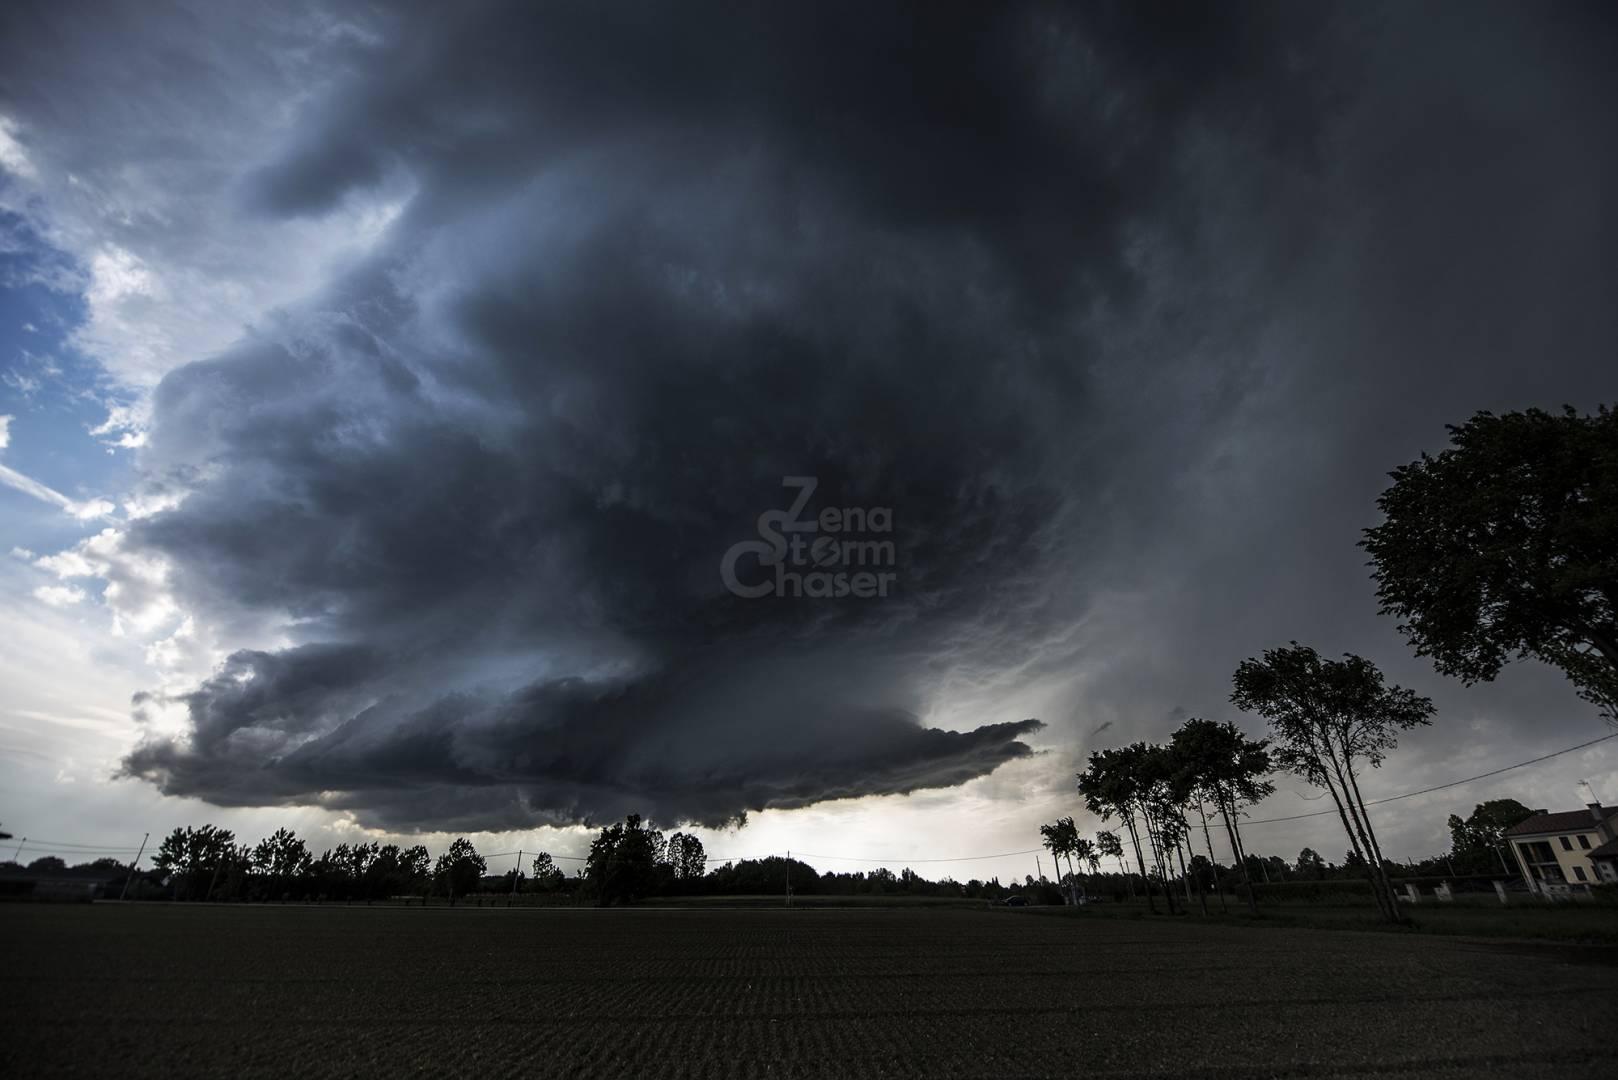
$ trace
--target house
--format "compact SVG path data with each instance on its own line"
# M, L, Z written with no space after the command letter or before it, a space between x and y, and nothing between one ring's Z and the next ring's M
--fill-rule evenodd
M1581 810L1551 813L1541 810L1504 833L1526 880L1534 892L1548 896L1565 896L1575 892L1588 892L1593 883L1618 883L1618 808L1606 808L1596 801Z
M1613 839L1593 849L1589 854L1589 858L1596 867L1599 880L1609 883L1618 883L1618 839Z

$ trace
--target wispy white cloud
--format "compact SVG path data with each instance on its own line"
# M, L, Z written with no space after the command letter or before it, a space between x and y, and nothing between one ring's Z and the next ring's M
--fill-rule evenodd
M105 498L94 498L82 501L76 501L49 487L5 465L0 464L0 483L39 500L55 505L74 517L83 520L92 520L109 516L116 510L115 504Z
M82 501L75 500L36 480L4 464L0 464L0 483L41 501L55 505L81 520L90 520L112 514L116 508L114 504L104 498L94 498ZM0 415L0 449L8 448L10 443L10 424L14 417Z
M62 607L81 603L86 599L87 593L82 589L73 586L55 585L47 585L34 588L33 593L35 598L53 607Z
M89 429L89 434L101 439L105 446L129 449L134 449L145 445L147 437L146 426L149 420L149 401L143 396L131 402L109 404L107 417L103 422Z
M41 501L53 504L65 510L70 510L74 505L73 500L51 488L5 465L0 464L0 482L14 489Z
M33 179L36 175L36 169L16 137L18 130L17 123L8 117L0 114L0 168L25 179Z

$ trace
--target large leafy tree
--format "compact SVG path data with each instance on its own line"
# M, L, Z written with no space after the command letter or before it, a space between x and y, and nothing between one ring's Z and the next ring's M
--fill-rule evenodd
M1175 873L1174 860L1177 854L1181 861L1180 874L1189 900L1190 889L1184 867L1183 842L1187 831L1183 811L1185 802L1190 798L1188 787L1182 782L1179 768L1172 750L1166 745L1139 742L1125 748L1132 760L1138 785L1139 801L1159 876L1164 884L1166 900L1171 914L1175 912L1174 892L1171 886Z
M1070 900L1076 895L1072 892L1076 877L1075 860L1082 860L1086 849L1090 848L1090 841L1080 836L1073 817L1063 817L1052 823L1042 825L1040 829L1043 838L1042 843L1050 852L1058 883L1065 886ZM1062 872L1061 865L1065 859L1068 872Z
M1298 875L1306 880L1318 880L1324 877L1327 867L1324 858L1312 848L1305 847L1300 852L1295 867Z
M1170 746L1178 773L1178 783L1196 803L1210 860L1215 861L1204 804L1212 804L1225 826L1234 864L1241 867L1249 907L1256 910L1256 901L1246 863L1246 854L1240 831L1240 808L1258 802L1274 793L1274 784L1266 779L1273 769L1265 740L1250 740L1234 724L1191 717L1172 736Z
M1141 842L1139 803L1140 785L1133 769L1131 757L1125 749L1112 748L1094 752L1090 756L1086 770L1077 776L1077 786L1088 810L1105 821L1117 817L1123 824L1135 853L1136 863L1144 885L1149 909L1155 914L1156 908Z
M588 887L600 905L632 902L653 892L666 865L664 859L668 846L662 834L639 816L631 813L622 824L614 824L603 828L593 841L586 859L583 876Z
M1358 781L1361 766L1379 767L1402 731L1429 723L1435 710L1430 700L1402 687L1387 684L1380 670L1367 659L1350 654L1339 660L1323 659L1314 649L1293 642L1287 647L1266 650L1261 659L1244 660L1235 672L1232 700L1238 707L1265 717L1270 725L1277 763L1329 792L1354 849L1363 855L1374 895L1385 918L1400 922L1401 915Z
M1493 849L1503 843L1505 831L1532 816L1533 811L1515 799L1503 798L1477 804L1472 812L1464 821L1454 814L1450 816L1449 825L1456 850Z
M462 837L453 841L448 849L439 856L434 868L434 878L446 888L453 904L455 897L477 890L486 869L486 862L469 839Z
M539 892L553 892L559 890L566 879L562 870L556 866L553 857L547 852L540 852L534 858L532 864L532 876L535 890Z
M1449 815L1448 826L1452 836L1452 853L1454 861L1459 862L1466 872L1487 872L1497 865L1510 873L1510 868L1502 852L1506 830L1532 816L1533 811L1515 799L1503 798L1477 804L1471 814L1464 820L1457 815Z
M221 873L233 867L242 855L235 847L233 832L208 824L196 827L177 828L162 841L154 860L154 865L174 879L176 897L183 889L188 898L209 899Z
M1118 861L1121 876L1123 876L1129 895L1133 899L1132 880L1128 872L1124 859L1124 850L1120 839L1115 832L1107 830L1099 830L1096 835L1095 845L1098 856L1114 858Z
M401 870L401 849L393 844L379 846L372 843L373 854L363 869L362 892L368 903L377 899L384 899L407 890Z
M347 894L351 897L371 898L371 888L379 883L374 880L373 871L379 869L380 844L373 842L353 845L347 848L343 869L348 885Z
M1509 660L1532 655L1562 670L1584 696L1611 718L1618 714L1618 413L1602 405L1595 415L1581 416L1569 406L1559 415L1535 409L1498 415L1482 411L1461 426L1449 426L1452 447L1393 470L1393 485L1377 500L1385 522L1367 530L1361 544L1371 555L1383 612L1397 616L1419 655L1431 657L1439 670L1471 683L1492 680Z
M1088 809L1106 821L1117 815L1130 836L1141 875L1145 880L1149 910L1157 911L1152 892L1152 875L1147 872L1146 856L1149 851L1156 878L1163 883L1166 903L1171 914L1176 910L1170 882L1173 873L1169 853L1176 842L1179 818L1174 789L1175 770L1168 748L1139 742L1130 745L1091 753L1086 771L1078 776L1077 785Z
M1058 882L1063 878L1062 859L1068 852L1068 839L1062 823L1059 819L1057 822L1042 824L1040 828L1042 844L1050 854Z
M280 899L297 885L309 869L311 857L304 842L284 826L260 841L252 851L252 867L267 880L268 892L272 898Z
M1099 870L1100 859L1095 844L1091 840L1078 834L1070 818L1063 819L1074 831L1069 848L1071 860L1083 865L1087 865L1091 874L1095 875Z
M691 833L676 832L669 839L666 850L666 858L674 877L680 881L693 882L704 876L706 866L706 857L705 850L700 838Z
M414 845L400 851L398 858L398 870L401 892L413 892L420 888L425 895L431 884L431 861L427 849L421 845Z

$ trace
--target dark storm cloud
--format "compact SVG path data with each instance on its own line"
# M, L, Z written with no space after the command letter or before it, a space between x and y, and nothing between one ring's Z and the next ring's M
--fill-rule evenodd
M749 12L460 9L457 13L385 12L326 34L330 87L232 180L241 214L302 224L411 193L382 245L337 283L217 355L172 372L156 392L146 475L191 493L180 506L133 524L129 546L168 557L182 601L240 643L277 628L293 646L244 650L184 698L193 731L138 747L125 766L168 792L245 805L320 802L396 828L508 828L643 813L714 823L755 809L964 783L1054 738L1068 750L1164 733L1187 714L1222 715L1235 662L1289 638L1366 653L1438 701L1448 719L1391 765L1424 782L1578 728L1562 686L1530 675L1469 695L1433 675L1379 618L1355 541L1389 468L1429 448L1470 411L1610 398L1615 321L1611 27L1575 8L1550 21L1523 7L1134 6L928 5L909 14L805 5ZM898 588L883 600L740 600L721 587L718 561L805 474L820 480L814 506L893 507ZM1004 704L1038 688L1048 735Z
M944 670L1032 664L1091 587L1072 573L1080 543L1111 544L1085 511L1116 497L1117 468L1144 439L1095 386L1092 312L1128 313L1143 290L1131 253L1141 228L1194 232L1196 208L1185 200L1187 148L1203 140L1308 166L1326 74L1315 70L1316 29L1252 12L1165 13L1154 8L933 7L902 13L815 6L756 13L473 10L429 24L418 14L387 16L357 32L351 68L241 185L249 213L315 217L401 178L414 193L383 249L331 290L223 355L172 372L156 393L147 475L192 491L181 506L135 524L130 545L171 559L181 598L223 625L276 611L295 617L293 649L241 652L185 698L191 736L147 741L124 766L168 791L233 805L318 801L394 827L497 827L596 819L638 809L663 819L720 822L757 809L960 784L1026 754L1038 721L1009 719L948 732L918 719ZM718 560L768 510L788 507L782 476L817 477L813 506L892 507L898 583L893 596L867 600L741 600L722 589Z
M343 793L322 800L331 807L353 807L394 828L442 828L442 800L488 814L482 827L600 819L652 806L672 819L719 823L735 817L739 807L794 807L829 798L957 785L1028 752L1016 739L1041 727L1037 721L991 724L966 733L924 729L914 716L893 708L823 707L809 688L799 687L794 701L748 696L746 707L775 710L748 714L737 708L735 681L715 685L726 673L686 667L636 679L559 679L506 693L477 690L443 696L422 708L416 695L397 694L355 710L350 690L376 683L376 658L361 648L306 646L280 654L238 653L221 674L185 698L193 716L195 750L187 754L166 742L142 747L128 763L135 772L188 770L221 803L251 805L308 797L311 791ZM287 747L307 727L335 718L319 735ZM213 719L226 718L226 731L215 730ZM260 768L267 751L275 767Z

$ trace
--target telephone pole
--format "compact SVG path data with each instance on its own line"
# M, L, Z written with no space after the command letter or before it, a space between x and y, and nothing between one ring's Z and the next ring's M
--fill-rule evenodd
M124 900L137 868L145 846L149 839L149 831L143 835L143 839L140 846L135 859L131 864L130 871L120 895L120 901Z

